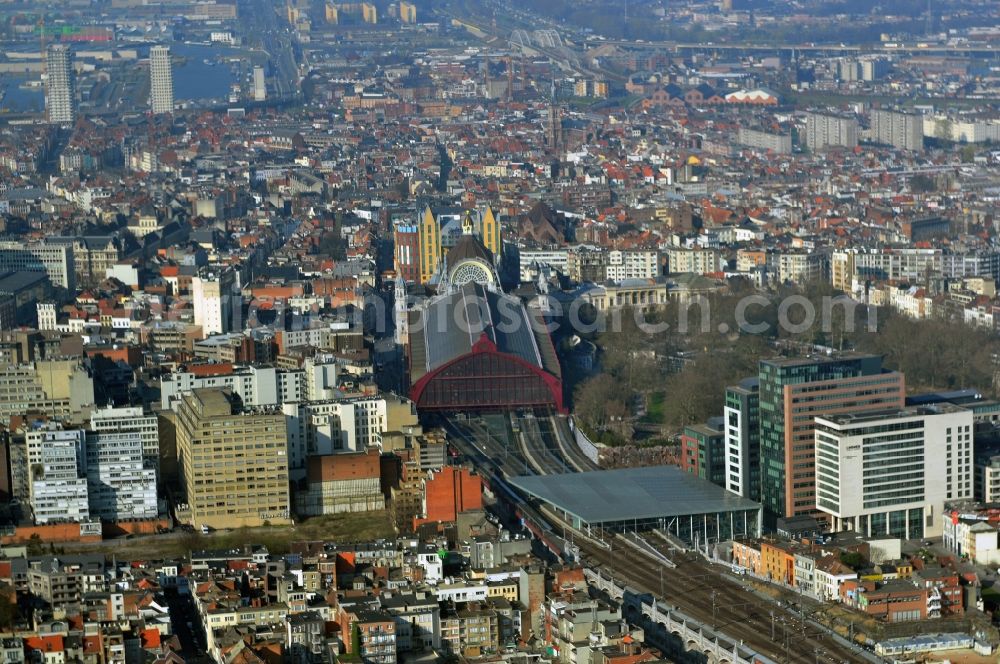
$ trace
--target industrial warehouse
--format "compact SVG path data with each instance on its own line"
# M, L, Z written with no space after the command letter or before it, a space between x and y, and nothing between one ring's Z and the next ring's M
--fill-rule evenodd
M520 476L511 479L511 484L525 494L540 501L567 519L573 526L590 535L600 536L600 531L626 532L659 530L676 538L687 546L695 546L738 538L759 537L761 530L761 506L673 466L653 466L557 475Z

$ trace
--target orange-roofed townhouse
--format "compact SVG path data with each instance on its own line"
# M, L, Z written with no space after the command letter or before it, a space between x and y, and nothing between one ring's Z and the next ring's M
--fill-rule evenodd
M25 657L26 661L36 662L40 664L66 664L66 656L64 640L63 635L49 635L45 636L35 636L29 637L24 640Z

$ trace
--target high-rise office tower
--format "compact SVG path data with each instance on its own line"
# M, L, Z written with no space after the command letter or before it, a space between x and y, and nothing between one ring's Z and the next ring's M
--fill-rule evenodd
M262 67L256 66L253 70L253 95L255 101L262 101L266 100L266 86L265 73Z
M174 99L170 49L166 46L157 45L150 48L150 99L151 109L154 114L169 113L173 111Z
M141 406L119 407L110 407L94 409L91 414L90 428L93 432L103 434L107 436L122 434L137 437L140 441L143 467L159 473L160 459L158 420L156 414L146 414Z
M766 519L772 523L778 518L804 515L825 516L816 509L815 468L814 417L844 413L857 413L903 408L905 400L904 376L900 373L883 370L880 356L846 354L841 356L761 361L759 371L759 431L761 474L761 497Z
M31 511L36 524L70 521L75 522L90 520L86 466L85 433L82 429L63 430L54 423L26 431L26 441L29 470L29 494Z
M72 54L68 46L57 44L49 47L46 52L46 79L45 83L46 99L46 109L49 122L56 123L71 123L75 121L76 112L75 103L74 78L72 66Z
M759 392L759 381L757 377L751 377L743 380L737 385L727 387L726 391L724 415L726 480L725 487L732 492L754 501L759 501L760 497Z

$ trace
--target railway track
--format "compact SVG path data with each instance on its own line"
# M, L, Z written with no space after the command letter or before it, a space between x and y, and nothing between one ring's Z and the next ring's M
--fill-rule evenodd
M527 416L519 419L520 429L519 440L522 452L530 465L540 474L559 474L572 472L558 452L558 443L554 440L555 436L548 418L539 418L532 416Z
M551 420L559 451L569 464L578 472L583 472L599 470L599 467L584 454L577 445L573 434L565 417L559 416L553 416Z
M832 664L880 661L872 655L835 639L823 629L789 608L764 601L733 578L706 562L700 555L678 551L657 539L644 541L657 553L640 551L638 546L627 544L616 533L600 532L595 539L578 531L549 509L525 503L517 506L524 516L553 537L561 530L574 533L572 541L587 566L608 571L622 582L664 601L692 619L712 628L728 639L739 642L776 661L791 664ZM517 445L500 440L483 426L473 421L453 421L450 426L461 440L462 451L491 477L499 480L516 475L566 473L579 468L567 455L566 442L559 437L558 423L546 418L525 417L517 420L520 431L513 434ZM672 561L673 567L663 563L663 558ZM573 468L566 467L569 459Z
M623 542L618 535L609 550L584 539L576 539L575 543L585 558L637 589L662 599L692 618L779 662L838 664L844 662L870 662L872 656L835 640L827 633L788 608L776 606L768 607L753 593L694 554L661 553L674 561L676 568L668 568Z

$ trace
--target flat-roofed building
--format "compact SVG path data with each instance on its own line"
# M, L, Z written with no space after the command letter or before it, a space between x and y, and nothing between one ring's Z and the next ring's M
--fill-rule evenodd
M36 524L71 521L75 522L90 521L85 449L85 432L80 429L63 430L55 425L28 431L25 436L29 469L29 488L31 511Z
M870 114L871 132L871 139L875 142L892 146L903 150L918 151L923 149L923 116L915 113L908 113L886 110L872 110Z
M806 117L805 145L812 151L822 150L828 148L855 148L858 144L858 121L852 116L844 116L809 112Z
M903 374L883 370L881 357L852 353L838 355L764 360L759 367L759 430L761 473L761 497L767 520L804 514L825 518L827 514L817 511L815 491L814 417L847 412L878 411L903 407L905 398Z
M182 487L185 491L193 525L226 528L290 523L290 506L285 419L280 410L260 408L244 410L236 396L227 389L196 389L184 396L179 406L176 419L177 448Z
M514 477L510 481L513 486L547 504L559 514L565 516L573 526L595 536L602 532L628 532L658 529L665 531L689 545L760 536L761 506L674 466L652 466L648 467L596 471L555 475Z
M941 536L945 501L970 499L972 495L972 450L973 412L947 403L878 412L816 416L815 421L816 478L817 507L832 518L834 531L853 530L865 536L889 535L906 539Z

